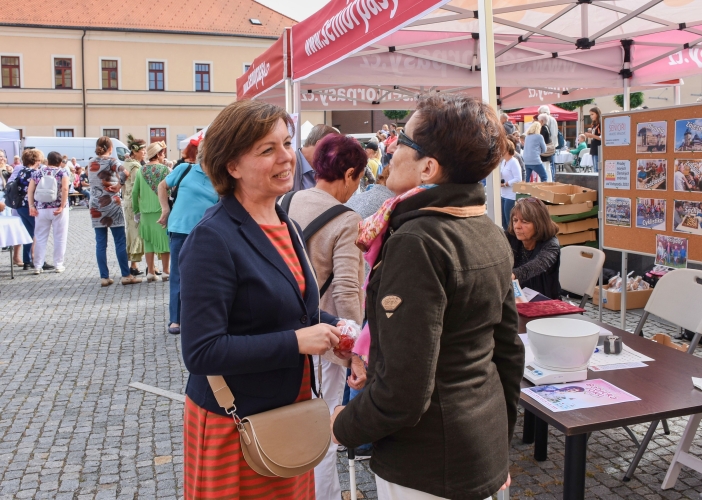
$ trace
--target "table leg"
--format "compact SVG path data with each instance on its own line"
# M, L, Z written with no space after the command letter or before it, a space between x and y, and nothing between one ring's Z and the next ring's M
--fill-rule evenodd
M523 438L522 440L524 444L530 444L534 443L535 435L534 437L535 429L534 431L535 419L535 415L528 410L525 409L524 415L523 434Z
M536 461L546 461L548 457L548 423L537 417L535 417L535 440L534 457Z
M9 249L11 264L11 279L14 279L14 248L11 244L10 246L10 251Z
M566 436L565 449L563 500L584 500L585 496L585 481L586 463L587 441L587 434L580 434L572 436Z

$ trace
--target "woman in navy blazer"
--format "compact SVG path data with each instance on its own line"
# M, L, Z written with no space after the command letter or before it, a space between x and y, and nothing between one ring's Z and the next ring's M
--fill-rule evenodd
M284 211L275 204L276 198L292 189L295 158L289 131L293 124L284 109L258 101L234 102L223 110L209 127L202 146L202 165L222 199L208 211L186 240L180 255L182 312L181 317L182 355L190 376L186 386L185 434L185 498L197 498L201 492L213 487L229 498L246 498L244 484L253 477L238 447L238 434L232 418L218 405L207 380L207 375L222 375L236 398L236 411L239 418L291 404L309 387L309 377L304 377L308 387L302 387L303 375L309 373L307 355L322 354L338 343L338 319L320 310L316 280L304 255L302 242ZM256 492L291 490L290 498L314 498L314 479L310 484L308 475L288 479L255 477ZM267 233L266 228L279 228L286 227L280 239L287 242L287 255Z

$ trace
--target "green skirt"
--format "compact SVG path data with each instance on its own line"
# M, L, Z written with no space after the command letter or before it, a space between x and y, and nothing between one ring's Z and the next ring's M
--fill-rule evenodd
M139 233L144 242L144 249L145 253L156 253L161 254L170 252L169 244L169 240L166 229L160 226L157 222L161 215L161 211L156 213L142 213L139 224Z

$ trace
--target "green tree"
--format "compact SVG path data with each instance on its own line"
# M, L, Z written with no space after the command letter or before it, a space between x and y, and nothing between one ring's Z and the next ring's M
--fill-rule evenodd
M631 92L630 95L630 109L635 109L642 105L644 101L644 96L643 92ZM624 98L623 94L614 96L614 101L620 108L624 108Z
M574 111L582 106L588 105L593 103L595 99L587 99L583 100L579 100L555 104L559 107L565 110L570 111Z
M389 119L393 121L400 121L404 119L410 112L411 111L405 110L384 110L383 112L385 116Z

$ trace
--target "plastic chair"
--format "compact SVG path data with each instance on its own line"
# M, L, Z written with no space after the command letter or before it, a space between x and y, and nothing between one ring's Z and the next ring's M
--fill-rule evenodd
M562 248L559 275L560 284L562 289L582 296L580 307L584 307L588 299L594 295L594 290L596 285L605 261L605 254L600 250L585 246L581 246L574 245Z
M589 153L589 149L585 149L581 150L578 154L577 159L574 161L573 166L576 170L581 167L582 169L581 164L582 159L585 154Z
M695 334L688 350L688 355L693 353L702 336L702 309L699 305L702 299L702 271L690 269L678 269L668 273L661 278L654 288L634 333L643 337L642 329L649 315L653 314L667 321L696 333ZM663 484L673 486L680 470L680 463L687 465L684 456L688 451L698 425L700 421L699 416L692 416L689 421ZM657 420L652 422L637 452L624 477L625 482L630 480L658 425L661 421ZM662 421L665 433L669 434L666 422ZM702 473L702 464L698 470Z

